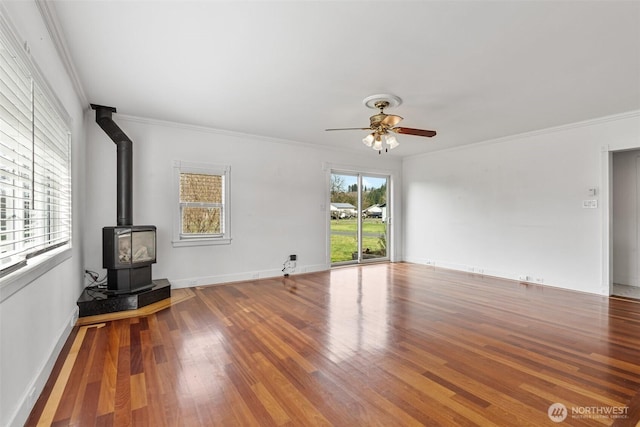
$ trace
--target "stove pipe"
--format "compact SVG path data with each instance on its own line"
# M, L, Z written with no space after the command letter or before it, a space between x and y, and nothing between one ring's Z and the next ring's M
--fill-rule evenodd
M116 113L116 108L98 105L94 104L90 104L92 109L96 110L96 121L106 134L113 140L117 147L117 226L128 226L133 225L132 205L133 205L133 174L132 169L133 153L132 142L127 136L112 119L112 113Z

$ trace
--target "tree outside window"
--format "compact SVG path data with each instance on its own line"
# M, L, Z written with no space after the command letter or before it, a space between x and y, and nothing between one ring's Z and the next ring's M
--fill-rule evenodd
M174 175L176 176L178 201L177 223L173 241L173 246L188 246L230 243L229 220L229 167L177 161L174 164Z
M223 198L224 176L192 173L180 173L180 180L181 226L181 234L191 234L218 235L224 232L221 217L224 204Z

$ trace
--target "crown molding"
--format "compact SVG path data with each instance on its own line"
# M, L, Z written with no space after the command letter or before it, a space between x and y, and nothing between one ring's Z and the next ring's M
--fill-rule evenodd
M156 126L160 126L190 131L222 135L235 138L253 139L276 144L281 144L306 148L316 150L357 154L361 154L360 150L340 147L320 145L311 143L273 137L236 131L221 129L199 125L171 121L131 115L115 113L115 117L119 120Z
M88 105L89 102L82 84L72 60L70 52L67 46L55 8L54 2L45 0L35 0L36 4L51 38L65 69L67 72L77 95L83 105Z
M403 160L420 158L429 156L436 153L440 154L448 152L453 152L470 148L509 142L519 139L532 137L559 132L563 131L616 121L633 118L640 117L640 110L634 110L626 112L567 124L536 130L497 138L452 147L439 150L435 150L410 156L405 156Z

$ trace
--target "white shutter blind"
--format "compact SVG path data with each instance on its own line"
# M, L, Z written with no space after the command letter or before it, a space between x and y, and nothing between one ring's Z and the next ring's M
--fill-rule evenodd
M48 100L36 85L34 96L34 171L32 205L31 235L38 236L39 241L34 241L34 248L40 251L47 248L68 242L70 238L71 222L70 214L71 209L70 148L70 136L67 127Z
M18 56L13 54L10 45L4 37L0 37L0 276L26 263L26 259L48 250L69 242L71 226L70 138L68 128L56 111Z

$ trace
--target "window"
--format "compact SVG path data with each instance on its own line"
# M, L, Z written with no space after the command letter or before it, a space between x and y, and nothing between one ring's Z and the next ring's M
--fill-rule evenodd
M27 265L29 260L43 253L68 244L71 237L71 214L70 131L62 115L63 111L28 57L17 49L11 34L4 25L0 25L0 277Z
M176 161L174 165L174 178L178 203L175 215L173 246L190 246L220 244L230 244L229 197L229 184L230 170L229 166L222 166Z

